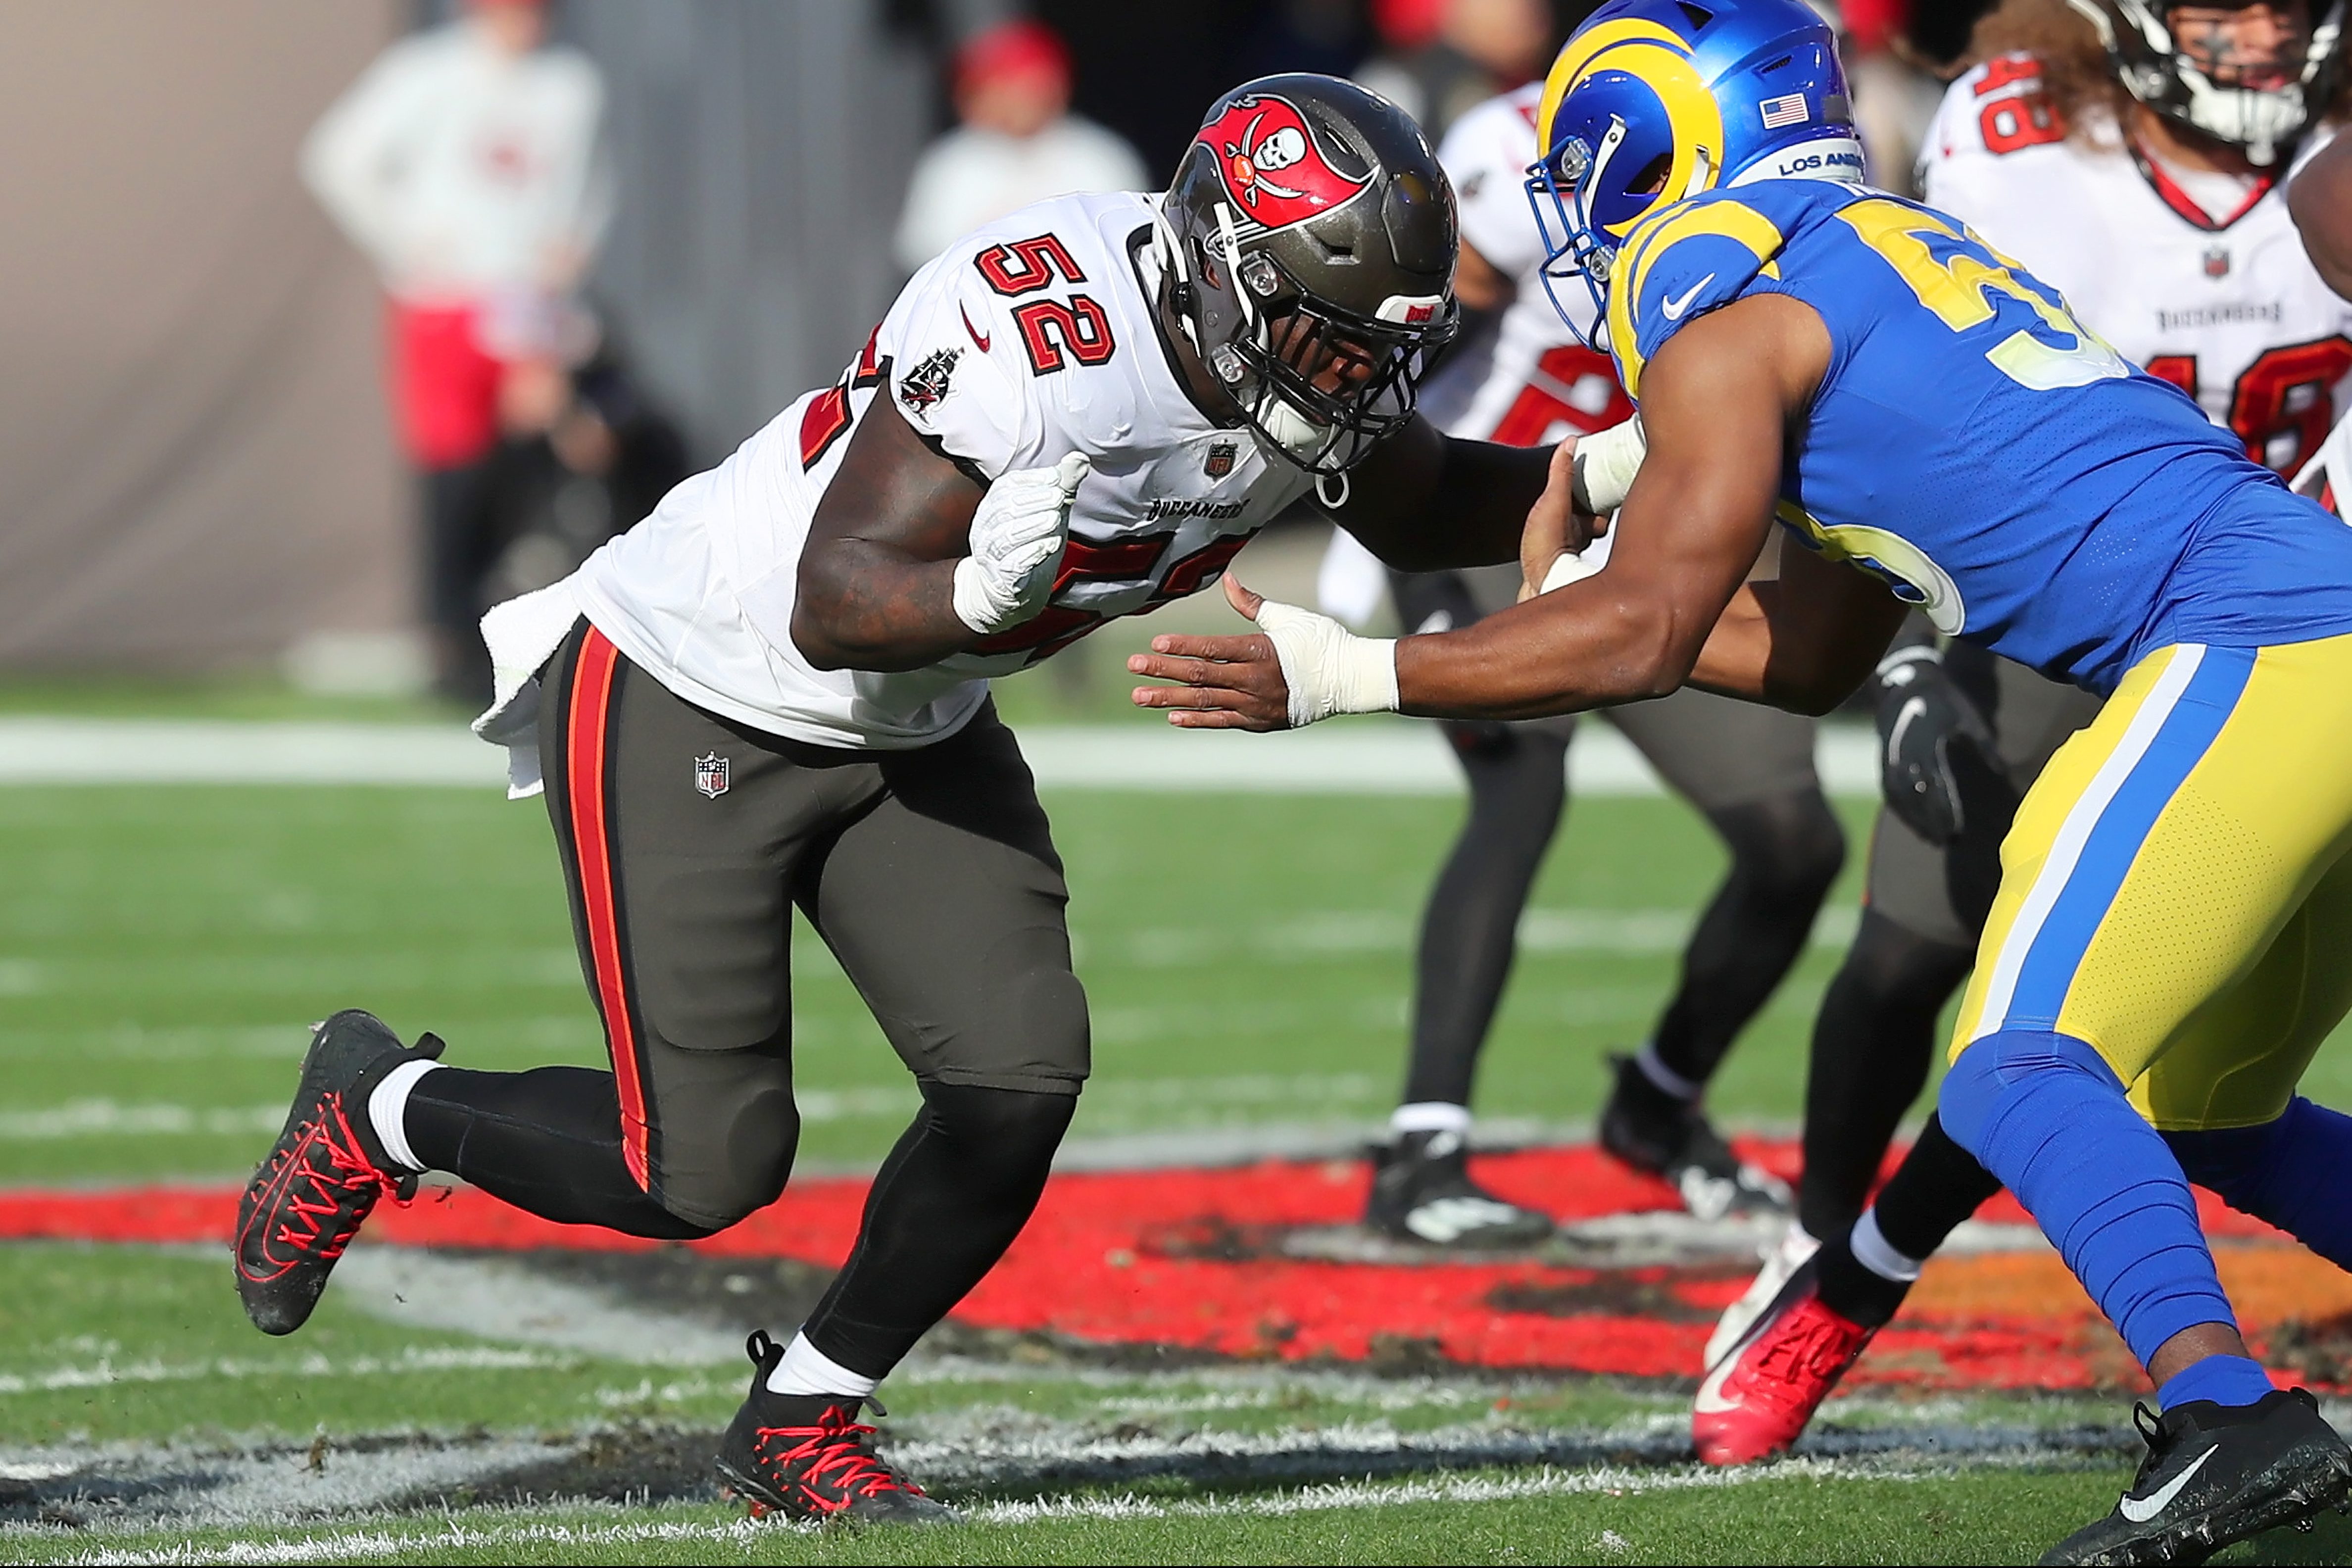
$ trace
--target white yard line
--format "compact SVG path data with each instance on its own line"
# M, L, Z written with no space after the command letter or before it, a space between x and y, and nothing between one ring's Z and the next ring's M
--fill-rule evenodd
M1487 1504L1538 1498L1600 1494L1617 1497L1667 1491L1735 1489L1761 1484L1853 1479L1912 1484L1949 1477L1954 1468L1880 1466L1796 1459L1768 1467L1725 1469L1692 1465L1654 1470L1606 1467L1572 1470L1547 1468L1516 1477L1446 1476L1389 1481L1343 1481L1233 1498L1168 1500L1135 1496L1074 1496L979 1504L964 1510L974 1524L1016 1525L1055 1520L1110 1521L1216 1518L1279 1518L1343 1510L1434 1504ZM524 1549L583 1549L646 1544L703 1544L750 1552L775 1531L815 1531L820 1526L732 1520L473 1524L450 1519L414 1531L363 1525L213 1545L176 1544L151 1550L102 1547L61 1560L76 1564L299 1563L404 1558L429 1553L471 1552L520 1559Z
M454 725L0 716L0 784L201 784L496 787L504 781L504 753ZM1177 732L1149 726L1043 726L1022 731L1023 750L1046 789L1456 795L1462 789L1459 769L1435 726L1404 721L1360 721L1274 737ZM1604 723L1587 726L1570 750L1570 786L1585 795L1655 795L1663 790L1654 772L1625 740ZM1874 742L1864 729L1833 725L1823 729L1817 760L1825 785L1835 794L1870 795L1878 786Z

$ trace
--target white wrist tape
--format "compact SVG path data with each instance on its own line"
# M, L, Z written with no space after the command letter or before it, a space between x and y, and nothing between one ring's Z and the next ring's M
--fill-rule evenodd
M1547 594L1597 574L1601 567L1573 552L1564 552L1555 559L1547 572L1539 592Z
M1622 505L1646 453L1646 437L1637 415L1602 431L1578 438L1572 456L1572 498L1579 508L1591 515L1606 515Z
M1289 724L1296 729L1336 714L1393 711L1399 705L1395 639L1359 637L1335 620L1299 607L1269 600L1263 603L1255 620L1274 646L1288 689Z

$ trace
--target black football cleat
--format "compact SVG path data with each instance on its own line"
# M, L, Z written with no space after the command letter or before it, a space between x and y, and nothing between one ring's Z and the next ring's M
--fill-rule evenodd
M2327 1507L2345 1507L2352 1493L2352 1450L2321 1415L2312 1394L2299 1388L2275 1391L2251 1406L2231 1407L2194 1400L2156 1415L2136 1405L2135 1420L2150 1450L2113 1512L2069 1537L2040 1560L2045 1564L2143 1564L2202 1563L2213 1552L2272 1528L2306 1521Z
M1661 1179L1676 1189L1688 1211L1702 1220L1794 1214L1794 1198L1787 1185L1770 1173L1738 1157L1696 1104L1678 1101L1649 1083L1632 1057L1613 1055L1608 1059L1616 1075L1616 1084L1600 1120L1599 1140L1604 1151L1629 1166Z
M716 1468L725 1492L746 1502L754 1520L775 1512L793 1521L843 1520L863 1524L927 1524L961 1522L956 1511L934 1500L877 1455L874 1445L876 1428L856 1419L865 1400L851 1396L780 1394L768 1388L768 1380L785 1350L762 1331L754 1331L745 1346L755 1368L749 1394L724 1436Z
M1474 1182L1466 1169L1467 1143L1458 1131L1438 1131L1403 1133L1391 1145L1373 1148L1374 1175L1366 1217L1367 1226L1399 1239L1462 1249L1522 1248L1538 1245L1553 1236L1554 1223L1545 1215L1507 1202Z
M428 1033L412 1049L374 1016L353 1008L338 1013L318 1026L309 1048L289 1114L278 1140L241 1197L233 1247L240 1298L250 1320L265 1332L279 1336L298 1330L311 1314L334 1265L382 1196L388 1193L404 1202L415 1193L416 1173L394 1169L369 1124L366 1098L385 1075L404 1061L438 1058L444 1044Z

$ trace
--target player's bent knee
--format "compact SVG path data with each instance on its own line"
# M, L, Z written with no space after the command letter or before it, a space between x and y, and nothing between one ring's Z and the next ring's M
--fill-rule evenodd
M1938 1115L1954 1141L1992 1169L1989 1146L2000 1137L2004 1110L2022 1095L2061 1089L2070 1094L2088 1093L2122 1098L2125 1087L2092 1045L2053 1031L2004 1030L1969 1042L1953 1061L1938 1092Z
M1075 1112L1076 1093L1024 1090L933 1081L922 1085L931 1128L955 1146L969 1180L985 1185L1024 1186L1041 1184Z
M1718 823L1741 870L1776 896L1791 900L1817 899L1824 895L1843 867L1846 847L1843 831L1822 794L1807 789L1753 802L1720 813Z
M788 1088L772 1084L743 1094L709 1125L685 1127L667 1134L667 1146L655 1172L650 1189L664 1209L683 1221L716 1231L725 1229L776 1200L784 1189L795 1157L801 1119Z

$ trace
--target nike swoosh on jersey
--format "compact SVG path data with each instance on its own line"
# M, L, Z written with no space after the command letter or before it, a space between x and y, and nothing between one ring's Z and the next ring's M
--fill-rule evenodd
M2135 1523L2144 1523L2160 1514L2217 1450L2210 1447L2177 1477L2146 1499L2135 1499L2126 1493L2120 1499L2118 1509L2126 1519Z
M978 348L984 353L990 351L991 339L989 335L984 334L971 322L967 310L960 302L959 310L968 332Z
M1669 298L1662 303L1662 313L1668 321L1678 321L1690 303L1706 286L1714 280L1716 274L1712 271L1679 296Z

